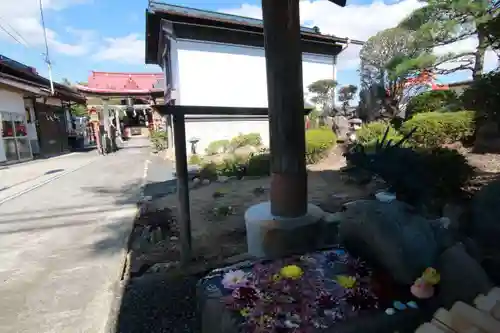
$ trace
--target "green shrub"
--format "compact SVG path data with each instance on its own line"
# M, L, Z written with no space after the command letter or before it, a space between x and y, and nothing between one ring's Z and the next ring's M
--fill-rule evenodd
M233 159L227 159L223 161L223 162L216 165L217 173L219 175L231 177L234 176L238 177L244 175L245 167L245 163L243 163L236 158L231 158Z
M229 144L230 149L234 151L236 149L245 146L255 146L257 147L262 145L262 139L259 133L252 133L244 134L240 133L239 135L231 139L231 140Z
M432 176L434 195L435 201L441 206L447 201L455 199L459 199L462 193L462 189L465 184L470 181L474 173L474 169L468 163L467 159L456 150L444 148L434 148L424 152L426 159L425 163L429 172Z
M220 153L226 153L229 148L230 143L229 140L215 140L217 141L210 142L208 146L205 150L205 151L207 155L214 155Z
M330 129L319 128L321 129L312 129L306 131L306 164L312 164L317 162L326 156L331 148L336 144L336 136L334 132Z
M165 150L168 146L167 135L166 131L150 131L150 140L153 147L156 151L161 151Z
M472 178L474 169L467 163L466 158L455 150L443 148L413 148L391 145L384 141L373 151L369 152L359 143L355 145L348 151L344 155L350 167L347 172L354 176L362 177L363 181L369 181L375 175L384 180L390 191L396 193L397 199L406 202L427 213L440 214L444 204L462 197L464 185Z
M401 128L401 134L407 134L415 127L415 131L408 141L412 145L420 147L438 147L444 144L452 143L465 140L471 137L474 133L475 126L474 125L475 113L471 111L459 111L457 112L433 112L417 114L412 118L405 122Z
M199 177L202 179L207 179L212 181L217 179L218 175L218 167L216 163L211 162L202 166L202 167L199 173Z
M364 145L367 144L372 144L376 142L376 140L381 140L383 137L388 126L389 126L389 130L387 138L390 139L401 137L399 133L391 126L387 122L379 121L368 123L362 125L360 129L356 131L357 142Z
M270 153L265 153L261 154L252 155L249 160L247 166L246 171L246 175L251 176L269 176L271 167L270 164Z
M188 160L188 164L195 165L201 165L202 163L202 159L199 155L195 154L193 155L191 155Z
M456 94L453 90L433 90L422 93L411 98L406 108L406 117L409 118L415 114L432 112L443 111L456 111L460 105L459 99Z

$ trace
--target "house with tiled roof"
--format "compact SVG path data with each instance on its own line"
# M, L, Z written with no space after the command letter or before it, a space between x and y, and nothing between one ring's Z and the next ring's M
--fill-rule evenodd
M60 154L68 150L68 134L70 123L70 117L69 108L71 103L85 103L85 98L77 91L65 85L50 82L47 78L40 76L35 69L0 54L0 164L8 164L20 162L32 159L34 155L42 155L47 156Z

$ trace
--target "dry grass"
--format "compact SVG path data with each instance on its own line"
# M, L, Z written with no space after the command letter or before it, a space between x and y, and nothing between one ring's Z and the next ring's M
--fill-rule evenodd
M231 180L226 183L214 182L208 185L202 185L190 190L191 216L191 225L193 244L193 254L195 258L213 264L230 257L247 252L244 213L251 206L269 200L270 177L262 177L260 178L245 178L241 180ZM346 184L338 170L344 165L344 160L339 152L333 152L330 156L318 164L308 167L308 197L310 202L319 206L324 210L330 212L338 211L345 202L368 196L366 195L373 190L365 187L361 188L351 184ZM149 262L175 261L178 256L178 240L169 242L161 242L140 256ZM169 207L175 219L177 200L175 194L155 200L154 207Z

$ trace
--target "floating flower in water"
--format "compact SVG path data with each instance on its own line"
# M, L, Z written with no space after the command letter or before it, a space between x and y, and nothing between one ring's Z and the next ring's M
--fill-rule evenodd
M233 297L235 301L245 306L245 307L254 305L256 301L261 297L259 297L259 293L254 287L248 286L244 286L246 287L239 287L235 289L232 293L232 297Z
M286 320L284 323L286 328L292 329L293 328L298 328L300 327L299 324L295 323L290 320Z
M353 288L356 284L356 278L351 276L346 276L342 275L337 277L337 282L343 287L347 289Z
M249 308L244 308L240 310L240 315L243 317L248 317L250 313L250 312Z
M358 288L349 289L349 291L346 295L345 301L351 306L352 311L364 310L369 309L378 308L378 299L371 293L367 289L356 287Z
M237 270L233 271L230 271L224 274L224 276L222 280L222 285L227 289L234 289L239 287L244 286L247 284L248 280L245 272L241 270Z
M435 269L431 267L428 267L424 272L422 276L423 280L427 283L431 285L435 285L439 283L440 279L440 275L438 271Z
M339 302L339 300L331 295L329 294L322 294L318 297L317 302L319 307L325 309L331 309L338 306Z
M295 265L290 265L283 267L280 271L280 275L285 278L292 279L298 279L302 277L303 273L303 271L299 266Z

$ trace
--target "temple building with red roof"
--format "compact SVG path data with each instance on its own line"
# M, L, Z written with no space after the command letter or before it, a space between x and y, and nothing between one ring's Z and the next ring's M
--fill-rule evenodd
M154 127L155 121L160 122L153 115L151 105L155 104L158 99L163 99L164 91L164 73L132 73L110 72L102 72L92 71L89 75L87 85L77 85L76 88L87 97L87 106L89 110L94 109L98 111L101 124L106 129L109 125L113 121L121 133L122 128L139 128Z

